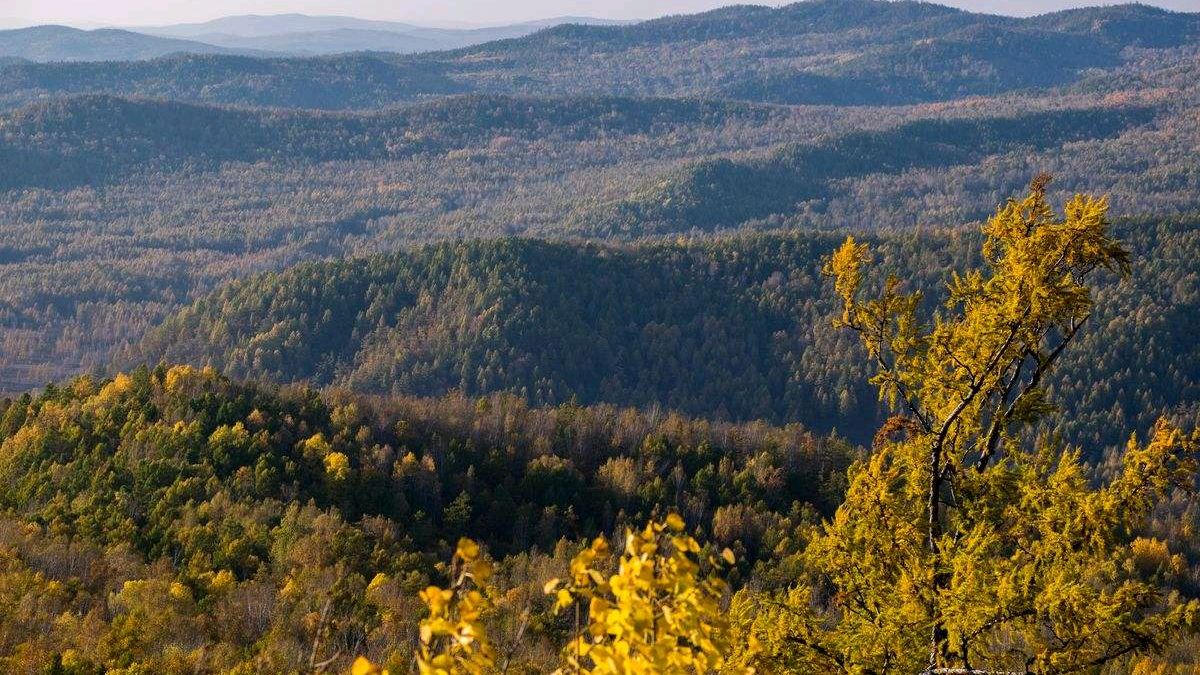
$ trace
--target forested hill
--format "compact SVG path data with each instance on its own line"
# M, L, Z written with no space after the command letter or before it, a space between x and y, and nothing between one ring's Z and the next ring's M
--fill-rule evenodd
M692 229L734 228L748 221L796 212L803 202L826 199L846 180L881 175L900 175L907 171L972 165L990 156L1057 149L1082 141L1103 141L1154 119L1154 109L1133 107L1061 110L1007 117L916 121L880 131L854 132L819 143L786 145L764 156L748 158L713 158L693 164L642 185L633 185L627 197L582 207L571 219L576 229L605 236L680 232ZM970 216L981 219L991 204L981 204Z
M756 585L787 583L787 557L798 549L797 527L837 505L852 449L843 441L818 437L798 426L733 425L609 407L533 409L513 397L367 400L294 389L279 392L184 367L135 371L103 382L83 377L18 399L0 401L0 547L5 611L0 612L0 670L6 673L203 672L282 673L311 672L311 660L338 662L325 672L346 672L356 653L378 647L410 654L421 613L415 594L445 576L440 564L460 536L475 537L505 566L496 573L524 609L502 610L513 627L547 605L542 587L550 577L564 574L577 542L633 525L668 507L705 526L711 541L736 548L747 576L757 560ZM549 662L567 628L559 621L538 619L512 636L523 660ZM549 672L535 664L516 672Z
M650 139L731 133L738 128L802 123L805 113L781 106L717 100L610 97L537 98L490 94L450 97L402 108L358 114L276 110L250 110L98 95L87 95L34 104L0 115L0 190L36 187L62 189L83 185L98 186L187 169L215 171L228 163L264 162L287 168L329 162L379 163L425 156L433 158L457 151L502 154L510 147L532 143L557 143L560 153L617 138L640 143ZM735 227L745 221L795 213L800 204L829 198L852 179L973 165L987 158L1033 152L1067 152L1072 143L1109 141L1179 112L1177 107L1159 104L1055 109L994 115L961 111L969 117L922 119L879 130L849 132L808 142L793 142L750 157L708 157L644 181L628 181L614 199L580 199L561 227L594 236L637 236ZM1075 182L1097 174L1088 171L1064 172L1063 178Z
M236 56L183 54L145 61L64 63L23 63L0 68L0 105L18 105L51 95L82 93L108 93L149 96L178 100L280 107L348 109L365 108L464 91L464 86L448 79L441 64L403 62L364 54L355 54L303 59L279 59Z
M1050 13L1028 19L1028 25L1041 29L1093 36L1110 44L1124 44L1147 48L1172 47L1200 39L1200 21L1195 14L1182 14L1165 11L1146 4L1133 3L1107 7L1088 7Z
M690 413L730 418L798 421L817 429L835 428L859 440L868 439L879 420L878 407L866 381L869 369L851 338L833 329L834 299L819 271L840 235L793 234L743 237L692 243L614 247L512 239L441 244L392 255L304 266L231 284L188 308L150 333L130 360L212 363L233 375L345 385L362 391L437 394L456 389L471 395L510 390L538 403L601 401L640 406L659 404ZM1192 219L1166 222L1125 222L1118 230L1135 252L1136 267L1131 281L1105 284L1098 293L1096 314L1051 386L1057 401L1071 410L1064 429L1076 440L1102 445L1120 442L1128 429L1144 429L1160 412L1171 411L1200 395L1200 346L1191 338L1190 318L1200 312L1200 295L1192 281L1200 271L1200 239ZM970 232L884 234L875 238L887 266L938 297L948 267L972 264L978 238ZM1095 372L1113 374L1093 388Z
M474 78L490 86L531 87L571 92L583 82L598 82L621 91L650 92L665 86L688 92L784 103L863 104L907 103L1062 84L1075 80L1083 69L1110 67L1120 62L1122 49L1132 46L1176 47L1200 40L1200 15L1175 13L1139 5L1098 8L1025 19L970 13L931 3L872 0L810 0L780 7L740 6L616 27L560 26L526 38L482 45L459 53L460 61L480 62ZM653 66L643 61L651 51L672 56ZM504 72L520 72L520 81Z
M356 115L290 111L246 110L193 105L169 101L118 98L105 95L88 95L30 105L0 117L0 189L97 185L118 181L133 172L166 172L185 168L216 169L224 162L257 162L304 163L396 160L423 153L442 154L459 149L484 147L493 142L535 141L555 137L574 142L611 135L664 135L683 128L718 127L733 121L752 123L789 117L787 110L738 102L607 97L535 98L483 94L446 98L404 108Z
M1089 9L1025 19L968 13L928 3L869 0L810 0L779 8L736 6L696 15L665 18L626 26L563 25L521 38L499 41L455 51L416 55L358 54L318 58L266 59L193 55L117 64L11 64L0 68L0 105L12 106L52 94L91 93L156 96L198 102L345 109L377 107L455 92L515 93L536 95L595 94L720 97L783 103L854 104L900 104L1074 83L1088 69L1116 67L1129 47L1169 48L1193 44L1200 38L1200 15L1168 12L1137 5Z

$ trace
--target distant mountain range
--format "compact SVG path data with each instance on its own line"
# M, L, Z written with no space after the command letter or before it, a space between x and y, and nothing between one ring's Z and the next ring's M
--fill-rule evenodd
M35 62L128 61L151 59L175 53L274 56L311 56L364 51L412 53L457 49L497 40L523 37L548 27L571 23L582 25L618 25L624 22L580 17L565 17L493 27L470 29L435 28L402 23L359 19L350 17L286 14L267 16L250 15L227 17L203 23L135 28L84 30L62 26L47 25L0 31L0 57L17 57Z
M266 51L296 56L333 54L360 51L377 51L401 53L415 53L457 49L498 40L524 37L543 29L565 24L609 26L626 23L583 17L566 17L492 27L471 29L434 28L393 22L372 21L346 17L329 17L297 15L230 17L203 24L158 28L138 29L148 34L169 37L181 37L227 48Z
M1096 70L1117 67L1138 47L1178 47L1200 44L1200 13L1172 13L1138 4L1067 11L1025 19L972 13L925 2L865 0L810 0L778 8L739 6L618 26L561 24L514 39L493 40L507 32L535 31L541 24L464 31L431 29L405 34L408 25L319 17L244 17L172 30L181 35L225 35L228 46L124 32L38 28L0 33L0 55L37 61L121 58L116 47L101 49L87 43L95 36L127 41L127 58L147 58L180 51L206 51L150 63L92 64L11 64L0 69L0 107L13 107L50 95L90 93L160 97L200 103L343 109L379 108L453 93L497 93L533 96L591 95L705 97L785 104L856 105L899 105L1067 85ZM313 51L342 51L356 45L378 51L326 56L265 59L245 58L246 54L276 54L294 49L298 43ZM492 40L454 50L412 54L379 53L443 49L450 41ZM287 28L308 32L266 33Z
M292 14L228 16L204 22L154 26L131 26L127 29L153 35L189 39L202 39L206 36L261 37L293 33L305 33L346 29L405 33L423 30L422 26L407 23L372 20L340 16L319 16L291 13Z
M118 29L81 30L64 26L37 26L28 28L0 31L0 59L21 59L38 62L79 61L126 61L151 59L178 53L262 55L258 50L226 47L189 40L154 36Z
M566 16L489 27L467 28L434 27L400 22L373 20L344 16L318 16L292 13L273 15L245 15L224 17L206 22L159 26L125 27L129 30L158 36L203 40L208 36L224 36L248 38L347 30L377 31L404 34L439 35L472 34L480 35L497 34L506 37L514 37L544 28L568 23L587 25L619 25L633 22L588 17Z

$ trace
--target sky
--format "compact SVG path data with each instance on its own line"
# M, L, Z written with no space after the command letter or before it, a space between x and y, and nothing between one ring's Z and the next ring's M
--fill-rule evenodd
M732 0L205 0L201 3L194 0L0 0L0 21L10 26L17 24L58 23L88 27L103 25L147 25L202 21L228 15L285 13L330 14L431 24L485 25L571 15L621 19L633 19L701 11L728 4ZM1076 6L1113 3L1094 0L940 0L945 4L975 11L1017 15L1028 15ZM1149 0L1149 4L1181 11L1200 11L1200 0ZM761 4L785 4L777 0L741 0Z

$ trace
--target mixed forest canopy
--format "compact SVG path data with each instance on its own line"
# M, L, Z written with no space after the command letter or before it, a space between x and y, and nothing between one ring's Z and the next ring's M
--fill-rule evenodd
M510 672L664 673L907 672L1016 668L1032 673L1135 672L1188 660L1200 610L1200 555L1189 533L1200 515L1192 496L1200 437L1160 418L1146 438L1094 465L1053 435L1031 433L1060 410L1048 376L1075 347L1104 299L1091 285L1105 275L1131 275L1136 257L1110 234L1105 201L1079 195L1057 216L1039 183L1027 199L1011 203L964 245L982 253L955 275L938 313L893 275L880 279L871 247L850 238L819 255L837 326L862 334L861 360L893 414L866 448L800 426L718 422L606 405L533 408L519 396L413 398L237 383L211 369L182 365L141 368L100 380L85 376L0 404L1 601L0 663L13 672L136 672Z
M523 27L506 39L417 54L354 51L303 57L256 53L249 42L189 49L189 26L157 36L44 28L0 33L0 672L54 675L233 673L708 675L810 673L1182 675L1200 669L1200 508L1195 497L1200 411L1200 15L1125 4L1013 19L906 0L808 0L780 7L738 6L629 24ZM311 35L315 49L352 36Z
M565 618L520 628L521 612L548 607L539 590L550 576L563 576L576 542L643 521L669 506L712 528L707 537L739 551L742 574L787 579L776 557L795 550L794 529L836 505L854 449L843 441L814 435L798 425L728 424L606 406L535 409L512 396L366 399L293 387L280 391L232 382L211 371L181 366L130 372L102 382L85 377L4 404L0 416L0 505L7 511L0 523L0 664L6 672L294 672L330 658L348 664L356 650L410 657L419 617L417 591L439 580L439 561L448 558L458 537L474 537L499 561L497 580L510 578L510 634L496 641L530 659L552 653L569 626Z

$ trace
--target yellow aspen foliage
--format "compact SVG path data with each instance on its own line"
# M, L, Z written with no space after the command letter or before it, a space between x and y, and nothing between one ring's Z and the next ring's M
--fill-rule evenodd
M472 540L464 538L459 541L450 569L451 585L445 589L431 585L419 593L430 614L421 622L419 630L420 644L417 660L418 669L421 675L478 675L490 672L495 662L495 655L481 620L482 614L490 608L491 604L484 592L492 575L492 564L483 558L479 546Z
M729 588L714 572L705 573L701 564L701 546L684 532L684 521L674 513L661 522L651 522L639 531L628 530L616 573L607 577L596 565L610 554L606 540L599 538L572 560L569 579L549 581L544 590L554 596L557 611L575 607L577 618L586 613L586 626L563 651L564 665L555 672L597 675L701 674L722 671L735 638L720 605ZM722 556L726 564L733 563L733 554L726 549ZM716 560L708 560L707 567L712 571L721 564Z
M228 570L221 570L212 576L209 582L209 593L219 594L227 592L236 586L236 579L232 572Z
M176 395L197 391L207 386L215 385L219 380L219 373L209 365L199 369L189 365L177 365L172 367L165 373L164 390L167 394Z
M351 471L350 467L349 458L344 453L338 452L331 452L324 457L324 463L327 475L335 481L339 481L344 480L349 477Z
M350 671L350 675L390 675L388 670L381 668L364 657L358 656L352 665Z
M323 434L317 433L304 440L300 445L301 452L307 457L319 459L323 459L332 451L332 447Z
M102 387L98 393L88 404L91 406L98 409L111 404L133 389L133 379L124 373L119 373L109 382Z
M1192 664L1168 664L1160 663L1149 657L1140 657L1129 666L1128 671L1130 675L1197 675L1200 671L1200 665Z
M619 559L616 573L609 575L600 570L610 555L608 543L599 537L572 560L569 580L551 579L543 591L555 598L554 611L574 609L577 625L576 635L562 653L562 664L555 673L590 675L701 675L720 672L750 675L754 669L727 662L738 638L721 606L730 589L716 571L735 562L733 553L726 548L719 556L703 557L701 545L685 532L684 520L675 513L663 520L626 533L625 549ZM453 559L450 588L430 586L419 594L430 615L420 624L420 647L416 666L422 675L476 675L497 671L495 654L480 618L491 607L489 581L492 569L473 540L461 539ZM362 656L352 666L352 675L380 675L383 671Z
M177 365L171 367L166 374L164 384L164 389L169 393L175 393L179 391L184 387L185 383L197 376L197 369L189 365Z

